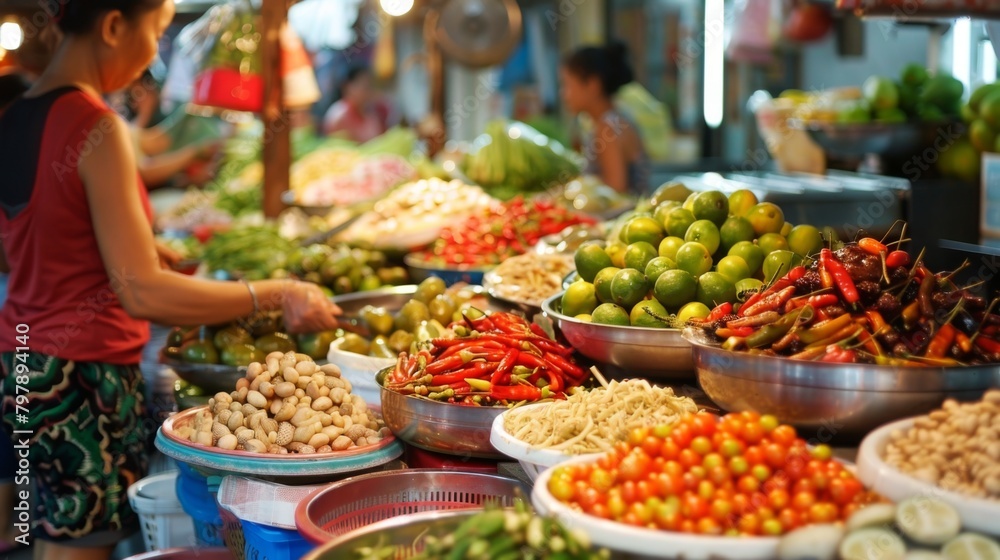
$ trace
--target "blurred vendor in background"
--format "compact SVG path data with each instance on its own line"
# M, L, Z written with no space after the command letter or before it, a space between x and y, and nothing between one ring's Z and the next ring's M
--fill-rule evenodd
M374 85L372 72L367 65L355 65L350 68L340 88L340 99L332 105L325 115L323 126L325 134L344 138L361 144L380 135L389 128L390 108L378 93Z
M587 172L601 178L603 182L617 191L643 195L649 188L649 165L643 141L635 124L615 107L614 98L621 88L634 80L625 45L617 43L602 47L584 47L574 52L564 59L560 72L560 81L563 100L570 113L586 115L595 124L584 139L582 149L588 163Z

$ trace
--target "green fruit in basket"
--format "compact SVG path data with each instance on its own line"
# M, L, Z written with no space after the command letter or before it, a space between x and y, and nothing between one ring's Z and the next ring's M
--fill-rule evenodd
M752 225L746 218L739 216L730 216L723 224L719 231L721 242L721 246L726 252L737 243L745 241L752 241L755 237L755 233Z
M265 359L265 354L251 344L243 343L233 343L222 347L220 354L220 360L223 364L235 367L246 366L254 362L263 362Z
M413 298L419 302L426 304L433 300L436 297L445 293L447 287L445 283L441 278L434 276L430 276L419 284Z
M347 333L343 338L340 344L339 349L343 351L357 354L366 355L370 352L370 342L355 333ZM409 345L407 343L406 348L408 349Z
M604 248L605 252L611 260L611 265L620 268L625 268L624 257L627 247L625 244L618 242L611 242Z
M896 525L905 536L918 544L930 546L940 546L957 536L961 530L962 523L958 513L952 506L939 500L924 496L906 499L897 505L895 519Z
M659 204L655 209L652 217L661 224L661 227L665 227L670 212L676 208L681 208L681 202L671 201L667 201Z
M288 334L276 332L262 336L256 339L254 343L255 347L266 355L272 352L293 352L297 351L297 344L292 340Z
M629 317L631 326L637 327L654 328L669 328L669 314L662 304L657 299L645 299L634 306Z
M644 271L647 280L652 286L662 273L667 271L676 269L676 263L671 259L664 257L656 257L648 263Z
M822 234L816 227L802 224L794 227L786 238L789 249L800 256L806 257L818 254L824 245Z
M735 256L728 256L721 258L716 266L717 272L728 278L731 282L735 283L741 280L751 278L751 273L749 267L741 257Z
M395 359L397 356L388 345L388 338L380 335L376 337L372 340L368 354L370 357L390 359Z
M247 330L237 325L231 325L216 332L213 338L213 343L217 349L221 349L227 346L241 344L253 344L253 338Z
M780 207L770 202L764 202L756 205L749 210L746 216L753 228L756 235L760 236L769 233L780 233L785 221L784 215Z
M684 208L676 208L668 214L667 221L665 225L668 236L683 238L689 227L697 220L692 212Z
M735 282L723 275L717 272L708 272L698 278L697 300L710 308L726 302L736 302L736 297Z
M588 322L589 323L593 322L592 315L590 314L582 314L574 316L574 319L584 322Z
M390 335L394 328L394 320L391 314L384 308L368 305L361 309L359 315L373 335Z
M382 283L376 275L372 274L363 277L361 283L359 284L358 291L370 291L375 290L381 287Z
M842 124L858 124L869 123L871 120L871 112L867 104L861 103L857 103L839 111L836 116L837 123Z
M269 315L265 315L254 319L251 325L251 334L256 338L276 332L278 329L278 324L277 319Z
M744 217L752 207L759 203L759 200L753 192L747 189L740 189L730 194L728 198L730 215L738 217Z
M429 312L432 319L444 324L450 323L456 309L454 302L446 295L442 294L435 297L428 305Z
M677 309L690 302L696 297L698 284L696 279L688 272L681 270L668 270L660 275L657 279L654 286L654 296L666 309Z
M644 273L636 269L626 268L616 273L611 283L611 294L614 302L627 310L631 310L633 306L646 297L649 291L649 286L646 280Z
M971 93L968 103L969 108L974 112L978 114L982 100L991 94L997 91L1000 91L1000 82L994 82L980 86Z
M675 324L680 328L692 319L703 319L708 317L711 312L711 309L702 303L695 301L685 305L678 311Z
M315 360L327 359L331 344L338 338L336 331L322 331L324 332L302 334L297 337L299 351L309 356Z
M743 259L747 264L752 276L756 275L760 270L763 264L766 254L761 247L751 242L740 242L733 246L727 253L730 256L737 256Z
M728 197L723 193L719 191L706 191L698 194L693 203L693 212L697 220L708 220L718 227L724 223L729 215L729 204Z
M383 284L392 286L403 285L407 283L409 279L409 276L405 268L397 266L397 267L382 268L377 270L376 274Z
M595 310L598 305L594 284L580 280L569 285L561 298L561 309L563 314L574 317L581 314L590 314Z
M649 243L641 241L630 244L627 248L624 257L624 263L627 268L633 268L639 270L645 270L646 266L650 261L658 256L657 249Z
M910 63L905 66L901 74L901 81L908 86L915 88L921 86L929 79L929 75L927 69L922 65L915 63Z
M694 242L699 243L705 247L710 254L714 254L718 249L721 242L719 230L713 222L709 220L698 220L689 227L683 239L687 242Z
M430 320L431 316L428 306L421 301L413 299L404 304L396 318L396 329L403 330L409 332L413 332L422 322Z
M675 261L678 249L685 243L684 239L680 237L670 236L664 239L660 244L658 248L658 252L659 256L668 258Z
M182 360L189 363L208 364L214 364L219 362L219 356L215 346L210 341L196 340L191 340L183 344L180 348L180 355Z
M389 337L388 344L389 348L397 355L401 352L409 352L415 338L413 334L402 330L397 330ZM350 333L344 337L347 338L350 334ZM343 348L343 344L342 342L341 348Z
M613 298L611 294L611 282L615 275L622 269L612 266L601 270L597 275L593 282L597 299L601 303L613 303Z
M628 311L617 305L612 303L605 303L598 306L591 315L593 323L599 324L621 326L627 326L630 324Z
M693 194L686 186L679 182L671 181L659 186L650 197L650 202L654 207L666 201L673 202L682 203Z
M693 242L687 242L678 249L675 260L678 269L683 270L687 272L696 278L705 273L711 270L713 263L711 254L705 246L699 243Z
M577 272L582 279L587 282L593 282L597 273L603 269L612 266L612 258L598 242L594 241L590 241L581 245L574 254L574 261Z
M333 286L334 292L338 295L348 294L354 292L354 287L351 280L348 276L342 276L335 279Z
M960 109L960 115L963 122L967 124L971 124L979 118L977 113L968 104L964 104Z
M907 122L907 115L902 109L896 108L889 109L882 109L877 111L875 117L875 121L879 123L892 124L904 123Z
M784 250L789 250L789 245L786 238L777 233L769 233L761 236L757 241L758 246L763 250L765 254L769 254L775 251Z
M973 146L980 152L991 152L996 144L997 134L983 119L977 119L969 125L969 139Z
M780 277L786 274L792 268L801 264L803 258L790 251L784 250L779 250L771 253L766 257L763 266L763 273L765 281L769 281L773 278Z
M888 78L877 76L870 76L864 83L862 87L863 94L865 99L873 109L877 110L897 108L899 97L897 88L894 82Z
M654 218L641 216L631 219L625 226L623 230L624 242L629 245L641 242L645 242L657 247L664 236L663 226Z
M929 79L922 89L920 95L920 101L924 103L932 105L946 112L951 108L962 98L964 91L964 86L962 82L950 75L939 73Z

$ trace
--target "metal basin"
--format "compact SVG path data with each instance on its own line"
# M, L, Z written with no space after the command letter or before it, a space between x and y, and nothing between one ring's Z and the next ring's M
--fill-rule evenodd
M957 123L946 122L928 123L924 122L902 123L859 123L853 124L831 123L807 123L792 119L790 126L805 130L813 140L829 154L842 157L860 157L870 153L890 157L909 157L932 145L937 136L954 128L956 132L962 132Z
M490 436L494 419L509 408L501 407L471 406L439 402L410 395L405 395L384 388L383 383L391 368L386 368L375 377L380 388L383 420L396 437L412 445L429 451L473 458L500 459L505 456L496 450L490 442Z
M683 335L692 344L695 367L700 385L710 399L727 411L753 411L775 415L781 420L807 431L802 434L807 440L855 439L888 422L928 412L937 407L948 397L964 401L980 399L987 388L1000 386L1000 365L914 368L860 364L842 364L795 360L723 350L699 329L687 328Z
M390 312L397 312L409 301L417 291L418 285L404 285L399 286L349 294L334 297L333 302L337 304L347 316L357 316L365 306L381 307ZM488 303L484 289L480 286L468 286L467 289L482 298L482 306Z
M567 340L578 352L595 361L616 368L626 375L632 377L683 379L693 377L694 371L690 343L683 338L679 329L665 329L603 325L579 321L560 312L562 293L545 300L542 306L543 312L555 322Z
M161 354L160 361L164 365L170 368L183 380L193 385L201 388L210 395L221 391L227 393L233 391L239 379L243 378L246 373L246 367L238 367L221 364L201 364L189 363L167 357Z

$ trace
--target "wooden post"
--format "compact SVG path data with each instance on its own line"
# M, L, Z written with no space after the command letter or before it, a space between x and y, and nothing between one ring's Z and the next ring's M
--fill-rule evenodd
M262 119L264 128L262 157L264 166L263 201L263 210L265 217L274 218L285 208L280 195L289 189L289 172L291 161L290 130L290 120L283 102L283 80L281 74L281 54L280 37L282 28L286 24L289 5L288 0L263 0L261 10L261 35L262 76L264 83L264 98Z

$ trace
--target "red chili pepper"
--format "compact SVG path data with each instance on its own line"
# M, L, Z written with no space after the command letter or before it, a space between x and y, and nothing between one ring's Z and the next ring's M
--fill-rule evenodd
M541 326L536 323L532 322L529 326L530 329L533 333L542 338L548 339L548 335Z
M494 385L490 391L490 397L495 400L500 401L536 401L542 399L543 394L542 390L532 385L523 384L525 385L502 386Z
M868 352L876 356L882 356L883 352L878 342L868 330L862 329L858 336L863 345Z
M732 303L728 302L723 302L715 307L710 313L707 319L710 323L721 319L727 315L731 314L733 307Z
M785 307L786 312L789 312L797 308L809 305L818 308L836 305L839 301L835 294L823 294L821 295L811 296L807 298L803 297L792 299L788 301Z
M496 363L478 362L467 367L447 374L435 375L429 384L434 386L452 384L464 381L469 378L480 378L493 371L499 366Z
M972 342L970 337L961 331L956 329L955 338L955 343L959 348L962 352L966 354L972 351Z
M938 330L934 335L931 340L924 356L932 358L943 358L955 339L957 330L951 324L945 323Z
M785 276L779 279L771 286L765 290L760 291L751 296L739 309L737 315L741 317L745 316L748 310L750 309L762 299L767 296L785 289L793 285L795 281L800 279L806 274L806 268L803 266L795 266Z
M491 383L497 385L503 377L505 375L509 374L517 361L520 351L516 349L510 349L494 371L491 377Z
M548 381L548 388L552 391L558 393L562 391L563 387L563 381L560 375L555 372L551 370L547 369L544 373Z
M995 354L1000 352L1000 342L983 336L980 336L975 339L974 344L978 347L987 352Z
M906 252L899 249L888 254L885 261L887 267L894 268L903 266L907 266L910 262L910 255Z
M878 256L887 250L886 246L874 238L867 237L861 239L858 243L859 248L872 255Z
M867 310L865 314L872 332L876 334L883 334L889 330L883 317L878 311L872 310Z
M773 311L781 308L794 295L796 288L793 286L788 286L780 291L769 294L752 305L745 305L741 310L744 316L752 316L769 311Z
M570 347L562 345L548 338L531 338L530 342L538 347L542 351L546 353L555 353L565 357L571 356L574 350Z
M534 369L537 368L545 368L549 366L542 357L523 352L518 355L516 365L519 365Z
M860 297L852 279L843 264L837 260L829 249L824 248L821 252L820 259L822 264L829 272L832 276L835 284L846 302L853 305L859 301Z
M746 327L731 328L725 327L717 329L715 333L718 337L722 338L739 337L744 338L754 333L756 329L753 327L748 326Z
M839 346L834 344L827 347L825 355L819 360L824 362L845 363L853 363L857 361L857 356L855 351L842 348Z

